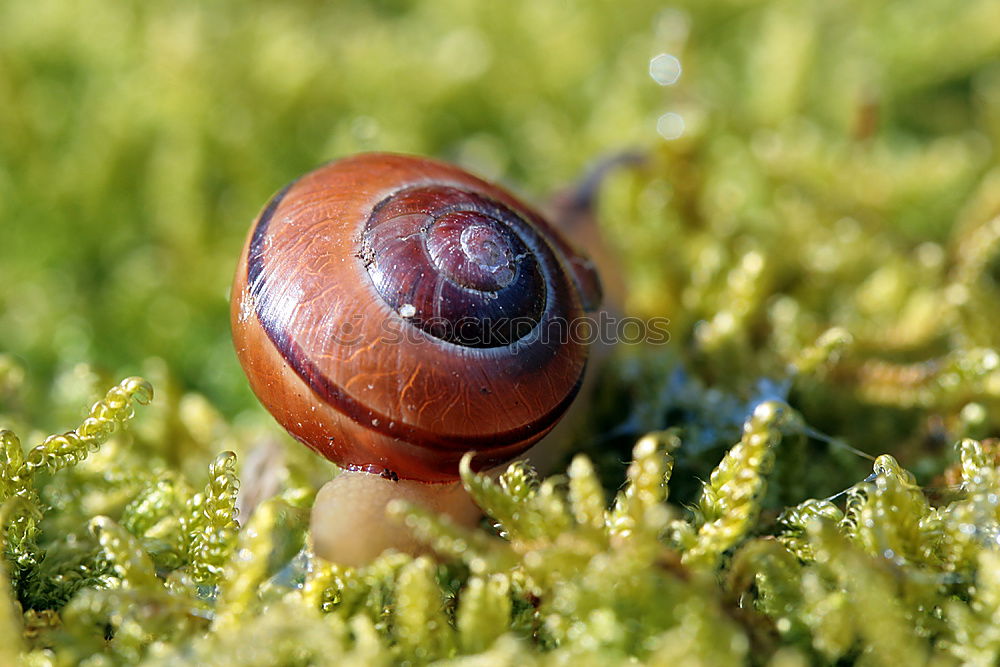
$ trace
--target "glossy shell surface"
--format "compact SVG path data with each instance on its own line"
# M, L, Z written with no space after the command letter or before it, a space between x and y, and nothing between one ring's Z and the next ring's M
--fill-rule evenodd
M476 450L475 466L485 468L510 460L551 430L571 402L582 380L587 347L569 334L573 322L596 297L579 286L595 280L587 264L540 216L503 190L442 162L391 154L363 154L328 164L290 184L270 201L252 226L234 280L231 316L236 351L258 398L293 436L341 466L425 481L449 481L457 476L457 463L466 451Z

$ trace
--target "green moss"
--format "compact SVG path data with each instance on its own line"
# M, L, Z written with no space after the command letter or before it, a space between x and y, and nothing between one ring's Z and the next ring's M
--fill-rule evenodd
M1000 658L997 538L1000 531L1000 335L1000 217L1000 11L994 0L692 1L673 3L400 1L159 3L34 1L0 6L0 162L0 512L4 557L0 574L0 664L519 664L995 664ZM494 480L463 470L463 481L491 518L473 531L401 503L389 509L433 554L416 559L392 553L357 571L319 563L307 550L307 508L335 468L287 440L253 399L230 348L226 291L249 222L272 191L321 162L363 149L409 151L445 158L512 185L536 202L572 183L590 162L636 148L646 161L610 173L598 198L605 248L621 269L604 277L613 306L632 315L670 318L669 345L617 348L598 371L592 407L561 462L539 472L521 462ZM649 59L662 51L678 57L683 69L677 84L659 87L648 75ZM679 138L658 136L656 119L670 111L685 121Z
M342 568L314 559L306 548L289 561L273 563L287 525L287 501L277 497L258 505L242 530L234 522L233 455L225 453L213 462L204 494L192 493L188 484L144 482L121 507L121 522L102 514L87 522L88 540L38 530L42 510L31 461L83 466L83 458L132 414L130 401L150 398L149 384L133 378L112 389L78 430L45 441L19 460L19 447L9 452L2 470L9 494L2 513L11 579L1 579L6 601L0 608L5 650L27 664L177 664L309 664L459 661L624 663L636 658L653 665L688 661L727 665L796 655L817 660L995 660L1000 645L990 628L996 616L991 543L1000 528L1000 468L977 441L965 440L956 449L962 486L949 501L930 504L912 476L887 454L876 459L872 476L850 488L843 511L828 500L810 500L786 511L775 525L760 518L766 484L780 458L783 439L804 426L788 405L763 402L746 421L742 439L732 446L704 483L698 504L686 510L666 502L677 436L655 433L636 443L624 485L610 504L587 457L576 456L565 477L540 478L520 462L495 481L463 467L463 483L496 523L493 530L458 528L441 516L398 503L391 513L439 554L441 561L389 553L363 569ZM177 524L157 531L168 506L186 509ZM61 571L48 564L49 554L60 553Z

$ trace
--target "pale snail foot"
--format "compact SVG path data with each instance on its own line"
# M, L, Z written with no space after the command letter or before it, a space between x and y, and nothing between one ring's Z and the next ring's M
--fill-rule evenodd
M427 553L427 548L415 538L401 522L385 515L390 502L397 499L422 506L435 513L447 515L458 524L472 528L483 514L460 483L427 483L406 479L395 480L368 472L344 471L320 489L314 502L310 522L310 532L313 551L317 556L334 563L355 567L367 565L388 548L414 555Z

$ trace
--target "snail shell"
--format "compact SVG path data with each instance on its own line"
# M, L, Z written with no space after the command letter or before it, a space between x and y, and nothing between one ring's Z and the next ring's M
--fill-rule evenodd
M573 340L571 325L600 300L599 285L593 268L534 211L503 190L448 164L395 154L363 154L330 163L298 179L273 197L252 226L236 273L231 302L232 330L238 356L257 397L294 437L343 467L428 482L455 480L460 459L466 451L475 451L474 467L486 469L514 458L551 430L573 400L583 376L587 355L586 342Z

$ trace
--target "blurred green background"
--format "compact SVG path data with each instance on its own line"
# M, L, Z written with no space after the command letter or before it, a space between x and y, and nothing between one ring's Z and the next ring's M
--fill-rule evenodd
M636 147L651 157L645 168L613 175L602 196L601 219L611 246L621 255L629 312L672 318L670 351L707 387L741 388L788 371L831 326L851 334L853 361L812 384L843 380L837 392L796 381L800 405L829 432L840 432L837 421L869 404L925 408L949 420L974 403L988 413L998 389L988 354L999 342L993 316L1000 301L993 249L1000 234L988 224L1000 210L996 149L1000 136L1000 3L990 0L923 0L606 2L406 0L274 3L233 0L199 2L0 1L0 349L0 413L15 414L36 429L62 430L76 421L55 410L65 379L86 375L97 392L122 375L142 372L158 385L201 394L227 418L256 407L230 347L227 312L229 282L249 223L274 191L304 172L336 156L373 149L419 153L451 160L542 203L602 157ZM935 385L913 398L888 374L941 358L980 383L956 395ZM659 85L650 74L650 59L663 52L677 58L683 72L673 85ZM633 430L671 425L659 404ZM874 437L909 437L894 414ZM981 435L996 431L982 409L973 416Z
M249 401L228 339L227 294L235 262L251 220L274 191L293 178L336 156L375 149L420 153L453 160L486 175L514 183L531 198L571 181L588 161L606 151L656 140L654 125L661 93L645 71L658 40L656 5L621 7L561 3L255 2L56 2L2 2L0 8L0 348L16 356L36 385L83 361L116 375L139 372L146 357L161 357L184 385L204 392L230 413Z

